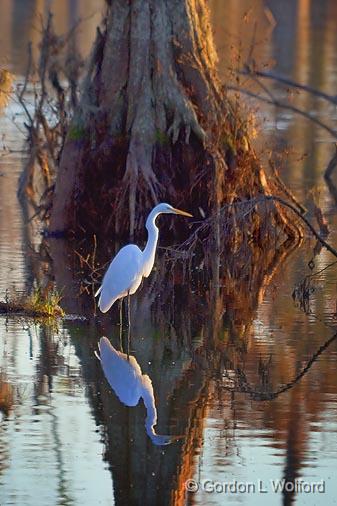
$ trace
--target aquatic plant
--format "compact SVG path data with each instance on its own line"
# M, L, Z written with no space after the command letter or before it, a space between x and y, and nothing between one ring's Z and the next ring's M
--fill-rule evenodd
M28 296L21 294L15 294L12 296L6 295L5 301L0 301L0 313L7 314L7 313L22 314L26 316L39 317L64 317L64 312L60 305L62 297L55 289L47 290L43 290L38 287Z

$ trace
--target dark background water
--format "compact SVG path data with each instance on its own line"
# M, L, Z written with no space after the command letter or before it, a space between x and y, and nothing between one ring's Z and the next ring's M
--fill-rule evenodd
M94 353L99 337L105 333L117 349L119 345L117 311L97 325L70 320L55 326L9 318L0 318L0 398L9 388L13 396L13 409L2 417L0 432L0 503L5 505L56 504L222 504L236 501L245 504L333 504L337 493L336 466L337 346L332 337L336 331L337 275L334 266L313 277L309 308L305 313L290 296L305 275L324 269L334 259L324 249L314 257L314 271L307 266L313 255L314 240L306 240L301 248L278 259L263 274L258 285L247 284L240 294L228 280L222 280L223 288L190 288L182 284L179 273L174 275L174 298L160 289L166 278L162 259L158 258L157 268L133 300L133 327L132 352L142 372L151 378L158 416L157 433L185 436L168 446L154 446L144 428L146 412L142 402L128 409L109 388ZM210 1L222 80L228 84L234 73L251 55L261 68L266 68L335 95L337 87L336 38L337 3L332 0L262 1ZM336 247L336 201L321 177L334 149L330 133L292 112L247 99L256 119L256 148L264 157L272 145L283 154L280 174L307 207L313 194L326 213L331 231L329 239ZM0 293L26 290L32 276L26 229L16 197L17 182L26 153L20 152L23 140L22 113L14 98L0 117L3 150L0 160ZM38 51L40 15L52 7L58 32L68 31L78 16L86 18L76 41L83 54L88 54L100 13L100 3L93 0L47 2L6 0L1 3L0 32L0 64L10 69L20 83L25 70L27 41L34 40L34 52ZM303 92L297 93L273 83L267 83L277 98L288 99L336 129L336 107ZM268 493L187 493L184 486L187 479L258 484L259 479ZM308 482L325 481L325 493L273 494L271 481L284 478L291 480L302 478ZM241 85L258 92L262 89L240 77Z

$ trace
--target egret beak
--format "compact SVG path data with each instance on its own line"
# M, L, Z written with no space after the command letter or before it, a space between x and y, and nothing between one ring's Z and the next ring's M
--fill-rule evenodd
M174 208L173 209L174 213L177 214L182 215L188 217L192 217L194 216L187 212L185 212L185 211Z

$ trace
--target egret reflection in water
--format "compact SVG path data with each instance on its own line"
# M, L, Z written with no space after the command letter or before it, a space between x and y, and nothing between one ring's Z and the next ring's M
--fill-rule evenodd
M129 407L136 406L142 397L146 410L145 429L154 444L159 446L168 444L181 437L177 436L160 435L155 432L154 427L157 422L157 413L152 382L148 375L143 375L140 367L135 357L118 351L114 348L106 337L102 337L99 342L99 350L100 354L95 353L101 364L105 377L113 390L121 402Z

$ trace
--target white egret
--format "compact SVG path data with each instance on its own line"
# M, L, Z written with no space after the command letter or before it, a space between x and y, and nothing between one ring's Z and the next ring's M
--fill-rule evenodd
M154 264L155 255L158 239L159 230L155 222L157 217L161 214L175 214L192 217L192 215L184 211L177 209L166 203L160 203L152 209L146 221L146 226L148 233L148 238L147 243L143 252L136 244L129 244L121 248L110 264L103 278L102 284L94 296L100 295L98 305L100 309L103 313L107 312L116 301L130 295L134 294L140 285L142 280L150 275ZM130 325L130 304L128 304L129 327Z
M166 445L177 439L182 438L179 436L159 435L155 431L154 427L157 422L157 413L152 382L148 375L143 375L140 367L135 357L127 355L118 351L114 348L106 337L101 337L98 345L100 354L95 351L96 357L100 360L103 371L106 378L111 387L121 402L129 407L136 406L142 397L146 409L145 430L155 445Z

